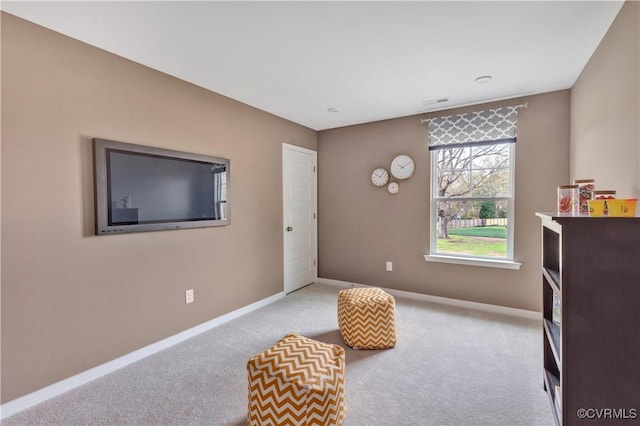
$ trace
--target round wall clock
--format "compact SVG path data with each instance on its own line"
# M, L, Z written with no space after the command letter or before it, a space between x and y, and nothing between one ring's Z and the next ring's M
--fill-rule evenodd
M390 182L387 188L390 194L397 194L399 191L399 184L396 182Z
M400 179L408 179L414 174L415 170L415 164L413 159L407 155L403 154L395 157L392 162L390 168L391 173L395 178Z
M372 183L376 186L380 187L384 186L388 183L389 179L389 173L386 169L382 168L377 168L372 172L371 179Z

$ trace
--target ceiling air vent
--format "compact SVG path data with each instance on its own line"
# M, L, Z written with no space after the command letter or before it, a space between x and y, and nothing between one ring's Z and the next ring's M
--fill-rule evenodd
M438 98L432 99L425 101L422 102L424 106L429 106L444 103L449 101L449 97L441 97L443 98Z

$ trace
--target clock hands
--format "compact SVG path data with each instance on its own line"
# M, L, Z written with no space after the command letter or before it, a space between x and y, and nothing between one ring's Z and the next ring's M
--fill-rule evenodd
M382 168L377 168L373 170L371 177L372 183L377 186L381 186L386 185L389 179L389 173L386 169Z
M406 179L410 178L413 174L415 170L415 162L410 156L406 155L398 155L392 160L390 168L390 172L395 178L400 179Z

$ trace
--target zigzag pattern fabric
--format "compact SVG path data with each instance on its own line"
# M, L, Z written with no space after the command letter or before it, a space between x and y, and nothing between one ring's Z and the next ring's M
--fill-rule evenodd
M394 347L396 343L395 300L391 295L378 288L354 288L339 291L338 298L338 323L344 342L354 349L381 349Z
M249 400L248 409L248 426L308 426L312 425L323 426L341 425L346 413L345 393L344 389L345 355L344 349L337 345L327 344L290 332L270 348L250 358L247 363Z

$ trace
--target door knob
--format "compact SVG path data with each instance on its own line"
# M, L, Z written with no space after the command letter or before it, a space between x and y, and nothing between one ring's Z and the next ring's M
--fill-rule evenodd
M289 232L293 231L293 227L292 226L288 226L286 229L287 232Z

